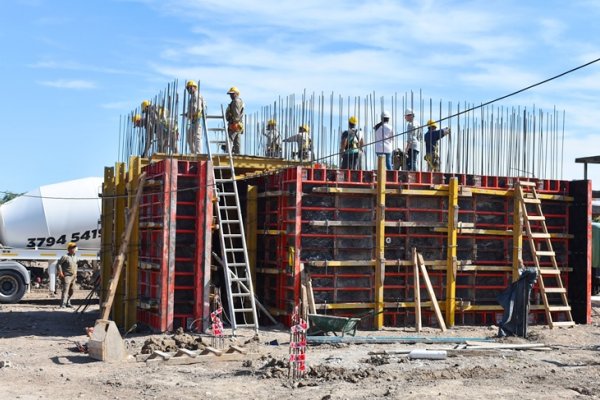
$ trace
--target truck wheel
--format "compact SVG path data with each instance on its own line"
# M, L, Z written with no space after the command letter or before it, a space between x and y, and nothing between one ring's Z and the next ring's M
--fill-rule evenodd
M12 271L0 271L0 303L15 303L21 300L24 295L26 291L26 286L21 277L17 272Z

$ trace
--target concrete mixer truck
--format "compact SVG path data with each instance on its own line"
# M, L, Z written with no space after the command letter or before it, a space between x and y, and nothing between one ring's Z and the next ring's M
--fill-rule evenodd
M51 265L65 253L67 242L76 242L79 248L78 255L80 260L91 262L97 260L100 247L100 226L101 200L98 195L101 191L102 178L91 177L44 186L26 193L0 206L0 303L12 303L20 301L31 287L30 269L40 265Z

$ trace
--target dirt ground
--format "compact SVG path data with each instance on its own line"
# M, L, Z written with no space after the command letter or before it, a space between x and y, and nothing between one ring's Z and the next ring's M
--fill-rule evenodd
M530 326L528 340L513 338L494 340L501 343L545 343L550 349L538 351L520 350L450 351L446 360L409 360L405 354L372 355L368 353L385 351L392 353L418 348L450 349L455 345L441 344L398 344L330 345L310 346L307 351L308 377L293 384L287 377L289 330L279 329L262 330L257 341L252 340L253 332L242 332L235 338L226 339L227 344L242 344L249 352L235 361L224 361L215 356L205 356L200 363L185 365L148 364L134 359L127 362L112 364L95 361L77 349L77 343L86 343L85 327L93 326L98 314L98 306L94 305L83 315L74 313L72 309L58 309L58 300L43 290L31 292L20 304L0 305L0 365L6 360L10 364L0 369L0 399L280 399L285 398L306 399L421 399L436 398L477 399L600 398L600 298L594 302L593 324L550 330L544 326ZM494 338L498 327L457 327L443 333L429 327L417 335L413 329L389 329L379 332L358 332L362 336L409 336ZM131 354L140 354L143 343L153 335L131 334L125 339ZM88 291L80 290L75 294L75 306L81 304ZM173 335L154 336L155 343L163 341Z

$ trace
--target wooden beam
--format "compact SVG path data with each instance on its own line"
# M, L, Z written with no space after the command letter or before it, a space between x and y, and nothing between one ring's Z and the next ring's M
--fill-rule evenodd
M433 305L434 311L441 329L443 332L446 331L446 325L443 317L441 313L439 305L433 288L426 269L424 263L423 256L419 253L417 253L418 263L429 294L431 300ZM454 297L446 298L446 309L448 310L448 306L449 302L452 306L451 309L453 313L455 310L455 301ZM454 323L454 314L452 314L451 322Z

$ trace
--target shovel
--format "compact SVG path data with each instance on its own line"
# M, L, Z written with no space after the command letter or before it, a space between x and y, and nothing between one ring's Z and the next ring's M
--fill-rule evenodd
M102 303L101 312L101 318L96 321L92 335L88 343L88 352L91 357L97 360L112 362L119 362L124 360L128 355L122 338L116 324L108 319L112 306L125 258L125 254L128 248L129 241L138 210L142 192L145 176L145 172L139 176L139 184L134 202L128 216L128 222L122 237L118 255L114 260L112 268L113 273L109 284L106 301Z

